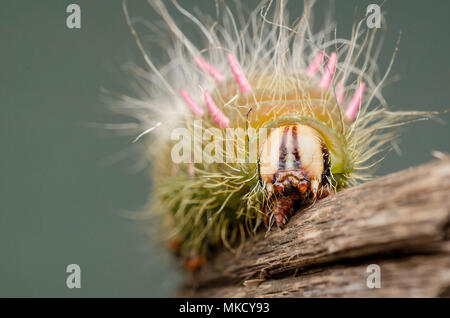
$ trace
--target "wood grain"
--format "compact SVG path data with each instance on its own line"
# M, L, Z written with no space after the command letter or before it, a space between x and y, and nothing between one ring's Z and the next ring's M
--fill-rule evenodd
M213 296L224 297L243 295L249 297L272 296L360 296L364 297L379 296L419 296L430 297L445 295L450 287L450 255L448 246L450 217L450 160L448 156L438 161L392 174L345 190L296 213L283 229L275 228L268 232L261 233L244 244L237 253L222 252L195 274L183 289L183 294L190 296ZM370 262L380 264L383 278L383 288L374 290L368 289L365 284L366 268Z

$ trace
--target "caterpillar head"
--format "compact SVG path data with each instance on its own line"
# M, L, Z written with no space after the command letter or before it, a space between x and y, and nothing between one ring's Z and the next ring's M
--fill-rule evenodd
M225 81L214 93L215 99L224 101L237 112L224 115L215 103L209 92L205 92L206 105L218 127L239 127L248 126L258 131L259 149L258 170L261 183L268 195L268 207L279 227L285 224L290 213L298 206L306 204L335 192L337 188L345 186L346 178L353 168L344 133L348 132L353 117L346 114L332 91L328 89L331 79L325 73L319 84L306 78L302 85L288 77L274 77L256 74L247 80L233 58L229 54L230 64L236 79ZM337 56L333 52L330 57L330 63L336 63ZM268 134L266 141L261 135L261 130ZM300 79L303 75L297 75Z
M289 214L297 203L305 203L328 195L333 191L330 183L331 169L329 152L325 142L318 131L308 126L300 124L296 125L287 125L272 129L266 141L262 144L259 163L260 179L264 185L269 195L269 201L273 196L272 209L275 220L279 226L284 225Z

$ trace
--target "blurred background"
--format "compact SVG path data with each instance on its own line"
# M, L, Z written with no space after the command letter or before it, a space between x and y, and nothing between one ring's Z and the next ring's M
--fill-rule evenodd
M142 67L144 63L126 24L121 0L38 0L3 0L0 5L0 168L0 297L161 297L173 295L184 277L175 260L160 246L151 244L145 234L138 230L136 222L122 217L123 212L137 210L144 205L152 186L146 171L132 172L137 158L120 156L130 144L133 138L117 136L111 132L89 128L84 124L95 122L121 122L121 118L112 116L100 101L100 88L127 93L127 78L120 75L120 66L131 59ZM387 1L381 7L388 22L385 43L379 59L381 71L385 70L390 60L400 29L402 34L399 50L391 75L400 75L400 81L390 84L384 91L385 99L398 110L442 110L450 108L449 18L450 1L419 1ZM406 127L399 142L402 154L390 153L378 171L380 175L432 161L431 150L450 152L450 115L446 114L440 117L445 124L434 121L419 122ZM352 1L334 2L334 18L337 23L337 36L349 38L355 17L362 17L368 4L382 1ZM131 17L142 17L152 22L160 20L145 0L129 0L127 4ZM81 6L81 29L67 29L66 24L66 8L71 2ZM66 284L66 266L74 263L81 266L81 289L67 289ZM192 12L196 7L208 14L215 15L215 1L197 0L182 0L181 5ZM200 39L197 29L188 24L167 1L171 11L185 33L196 42ZM315 8L316 32L331 4L328 0L318 0ZM303 1L290 0L290 17L301 16ZM164 50L156 49L149 53L157 60L164 57ZM252 8L259 2L245 0L246 7Z

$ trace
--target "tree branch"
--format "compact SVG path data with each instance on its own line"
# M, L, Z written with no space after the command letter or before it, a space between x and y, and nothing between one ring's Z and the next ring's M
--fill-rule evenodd
M274 228L268 233L263 232L243 244L237 253L225 251L219 254L192 277L183 290L184 295L224 297L235 296L255 297L266 296L274 297L287 296L291 297L304 296L386 296L390 297L417 296L427 297L447 295L450 291L450 245L449 241L450 207L450 158L446 157L441 160L386 176L340 192L296 213L283 229ZM382 289L370 289L366 287L367 265L376 263L381 267Z

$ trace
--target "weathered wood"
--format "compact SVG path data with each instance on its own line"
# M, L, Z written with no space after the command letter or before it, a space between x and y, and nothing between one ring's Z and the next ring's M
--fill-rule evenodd
M238 253L222 252L194 275L193 280L186 285L185 294L192 296L373 296L435 296L445 294L450 286L450 253L448 249L450 216L450 158L446 157L441 160L386 176L346 190L324 199L294 215L283 229L273 229L267 233L261 233L244 244ZM366 266L371 263L380 264L382 271L384 288L373 290L367 289L365 282L367 275Z
M437 297L441 296L450 297L450 258L448 254L437 255L414 256L398 260L386 260L380 259L366 262L361 265L336 265L323 268L311 269L303 273L280 279L275 279L259 282L255 280L241 284L216 288L210 288L187 291L187 296L206 297ZM367 268L372 262L380 266L381 278L380 288L368 288L367 283L368 275Z

